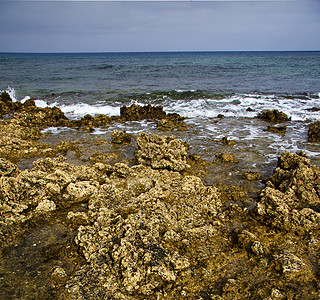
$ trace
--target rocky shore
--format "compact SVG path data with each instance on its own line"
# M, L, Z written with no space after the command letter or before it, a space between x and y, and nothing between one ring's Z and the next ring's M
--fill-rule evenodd
M311 164L305 152L282 152L271 178L263 178L264 186L253 201L248 196L249 192L245 187L220 184L206 186L200 176L216 164L238 164L233 154L216 153L216 161L207 161L198 154L190 154L188 143L161 134L162 126L167 126L165 130L187 130L188 126L178 114L166 114L161 107L122 107L120 117L86 116L80 120L70 120L57 108L37 108L31 99L23 103L14 103L6 93L1 93L0 101L0 299L265 299L320 299L320 170ZM68 127L87 132L93 128L147 118L155 119L158 123L159 134L140 133L136 139L126 132L113 129L111 144L104 140L96 140L95 145L108 145L108 151L85 155L94 145L65 140L53 144L41 142L42 130L48 127ZM289 120L282 112L264 112L259 117L268 118L268 122L276 123ZM313 123L309 130L309 141L318 141L319 124ZM259 173L248 170L243 175L246 181L261 180ZM30 168L19 168L21 160L33 160ZM225 138L217 142L223 145L235 145L232 140ZM73 164L70 155L80 158L81 163ZM129 153L125 160L120 156L123 150Z

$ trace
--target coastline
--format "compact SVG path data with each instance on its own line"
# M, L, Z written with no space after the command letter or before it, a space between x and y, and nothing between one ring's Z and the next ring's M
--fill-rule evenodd
M306 154L301 151L294 154L286 151L282 153L269 176L260 178L256 172L240 167L242 158L238 142L229 137L211 140L212 148L197 153L186 140L174 138L172 134L187 137L189 132L198 128L188 126L188 121L176 114L167 114L161 107L147 106L131 106L123 109L120 117L86 116L78 120L68 120L59 108L37 108L31 98L23 104L14 102L3 93L0 100L7 105L2 107L0 165L1 203L1 249L0 262L2 293L1 297L49 299L146 299L191 299L197 297L203 299L316 299L319 295L319 263L318 258L320 243L320 172L317 166L311 166ZM140 132L137 136L115 129L125 122L139 122L151 118L157 134ZM44 134L43 129L48 128L67 128L66 134ZM94 128L110 128L108 136L90 135ZM262 124L274 124L262 120Z

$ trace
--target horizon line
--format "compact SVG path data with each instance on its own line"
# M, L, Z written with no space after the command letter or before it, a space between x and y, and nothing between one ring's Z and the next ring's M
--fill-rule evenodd
M143 50L139 51L50 51L1 51L0 49L0 54L75 54L106 53L193 53L198 53L205 52L203 53L214 52L320 52L320 49L316 50L306 49L295 50L291 50L287 49L289 50L155 50L147 51Z

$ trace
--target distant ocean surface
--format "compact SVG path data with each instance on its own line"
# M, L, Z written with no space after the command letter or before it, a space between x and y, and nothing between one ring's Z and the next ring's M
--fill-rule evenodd
M27 96L43 101L49 105L55 104L74 117L89 113L119 114L119 107L124 104L128 105L134 102L157 104L161 104L169 111L178 112L187 117L214 117L220 113L230 116L243 116L252 117L253 113L245 111L249 106L253 109L278 108L291 115L294 120L318 119L320 114L305 114L305 109L316 106L320 109L320 52L193 52L165 53L90 53L68 54L16 54L0 53L0 81L2 90L11 90L14 97L20 100Z
M31 97L35 99L38 106L58 106L70 118L78 118L88 114L96 114L119 115L121 105L141 104L163 105L165 112L175 112L188 118L187 123L197 128L197 135L188 137L196 143L195 148L208 148L208 138L219 138L226 136L235 138L245 153L252 151L264 158L273 159L284 150L294 151L303 150L307 152L313 157L319 157L319 146L307 144L307 127L310 123L320 119L320 112L308 110L315 107L320 109L320 52L208 52L110 53L28 54L16 53L0 53L0 90L7 90L16 101L23 101ZM293 119L288 125L287 134L283 136L265 131L266 122L260 123L254 117L264 109L278 109L289 115ZM129 124L118 125L130 132L148 131L155 129L153 124L142 123L134 127ZM226 117L217 123L213 121L220 113ZM103 134L104 130L98 129L92 134ZM247 155L242 158L250 162L253 158Z

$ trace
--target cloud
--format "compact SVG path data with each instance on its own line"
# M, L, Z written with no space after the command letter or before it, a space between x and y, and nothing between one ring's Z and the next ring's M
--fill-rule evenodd
M279 50L320 49L320 42L316 37L320 31L319 1L283 2L172 2L128 2L70 1L30 2L21 0L13 2L0 2L0 36L7 42L0 45L0 51L130 51L193 50Z

